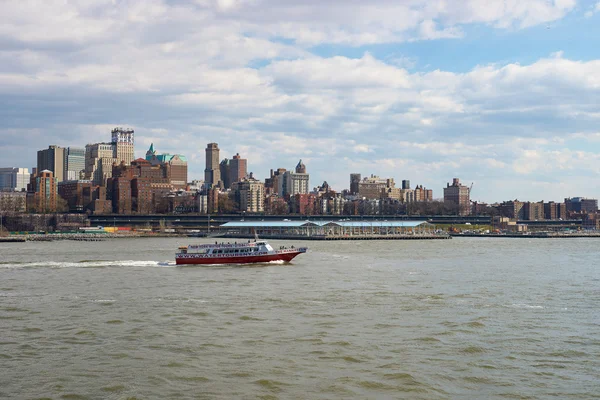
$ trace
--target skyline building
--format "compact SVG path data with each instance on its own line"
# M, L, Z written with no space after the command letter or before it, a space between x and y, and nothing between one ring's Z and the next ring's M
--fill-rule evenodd
M243 159L237 152L230 161L229 166L229 178L231 183L238 182L247 177L248 172L247 171L247 159Z
M231 160L226 158L221 161L219 165L220 174L224 189L228 189L232 188L233 183L238 182L247 177L247 159L242 159L238 152Z
M217 143L209 143L205 150L206 160L205 177L204 181L207 188L211 188L220 184L222 185L219 156L220 150Z
M158 154L152 143L149 149L146 153L146 161L150 162L153 166L164 164L168 164L168 175L171 183L175 189L184 189L187 187L188 171L188 164L187 159L185 156L178 154L173 155L168 153Z
M459 215L470 215L470 191L469 187L461 184L459 178L453 178L452 184L448 183L446 188L444 188L444 202L452 203L458 206Z
M17 168L10 167L6 168L0 168L0 191L25 191L30 180L30 174L28 168Z
M39 150L37 153L37 171L42 171L46 170L53 172L53 179L59 182L64 181L65 161L65 148L55 145L50 145L47 149Z
M58 197L57 185L58 181L54 176L53 172L49 170L43 170L40 172L31 176L30 184L28 185L27 202L27 209L36 212L44 213L47 212L55 212L57 209L57 195Z
M396 199L400 199L400 193L399 189L395 188L395 183L393 178L380 178L379 176L371 174L371 176L363 178L363 180L359 182L359 188L358 193L359 197L371 200L376 200L384 197Z
M78 180L82 179L85 172L85 154L86 152L84 148L70 147L66 147L64 153L65 160L64 163L64 171L63 176L65 181L74 180Z
M359 173L351 173L350 176L350 186L349 190L351 195L357 195L359 192L359 185L363 176Z
M572 198L565 198L564 204L565 202L567 212L577 212L592 213L598 211L598 199L590 199L582 197L574 197Z
M85 160L85 174L84 179L93 181L93 185L106 186L106 182L108 178L112 177L112 165L123 162L128 166L134 159L134 129L114 128L111 132L111 143L104 142L86 145Z
M234 192L236 201L239 205L239 210L244 212L253 213L257 213L264 212L264 208L265 192L264 183L250 176L243 179L232 184L232 191Z
M282 181L281 182L281 189L279 192L281 196L287 196L292 197L298 194L308 194L310 190L309 181L309 175L306 171L306 166L302 163L301 159L295 168L295 172L287 171L284 172Z

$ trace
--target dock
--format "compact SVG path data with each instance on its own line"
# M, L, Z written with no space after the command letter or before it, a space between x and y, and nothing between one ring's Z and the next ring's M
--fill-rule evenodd
M432 240L451 239L451 235L424 235L426 234L418 235L312 235L308 236L304 235L287 235L283 234L263 235L265 234L259 236L262 239L287 240L329 241L354 240ZM228 234L220 236L221 238L242 239L253 239L255 235L235 234Z
M537 238L544 239L583 238L600 238L600 233L573 233L569 234L563 233L551 233L541 232L539 233L535 233L519 234L515 233L501 234L491 234L463 233L451 233L450 235L454 237L464 237L487 238L509 238L532 239Z
M26 242L26 238L24 237L12 237L8 236L10 237L0 237L0 243L9 243Z

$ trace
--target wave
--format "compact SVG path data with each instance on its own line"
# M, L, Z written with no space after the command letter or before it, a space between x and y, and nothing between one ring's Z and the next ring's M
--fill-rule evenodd
M53 269L64 268L96 268L119 267L174 267L176 266L174 261L151 261L129 260L116 260L112 261L100 260L83 260L78 262L64 262L50 261L28 262L7 262L0 264L0 268L11 268L15 269L26 268L49 268Z
M544 306L538 305L533 305L522 303L513 303L515 304L506 305L506 307L511 308L515 308L534 309L544 309Z

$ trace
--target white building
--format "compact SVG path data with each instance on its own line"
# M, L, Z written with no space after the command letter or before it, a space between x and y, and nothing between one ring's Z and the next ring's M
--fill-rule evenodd
M240 211L255 213L264 212L264 204L265 194L264 183L251 177L247 178L243 178L241 181L232 183L232 190L235 194L235 197L239 204Z
M281 185L280 195L284 196L288 195L291 197L297 194L308 194L310 190L309 187L309 175L306 171L306 168L301 159L295 168L295 172L287 171L284 173Z
M119 164L123 162L128 166L134 159L134 131L130 129L116 128L111 131L112 135L112 139L111 143L99 143L86 145L85 156L85 179L90 180L96 185L105 186L107 179L112 177L112 167L113 163Z
M7 168L0 168L0 191L22 191L27 189L27 185L30 180L30 174L28 168L14 168L11 167Z

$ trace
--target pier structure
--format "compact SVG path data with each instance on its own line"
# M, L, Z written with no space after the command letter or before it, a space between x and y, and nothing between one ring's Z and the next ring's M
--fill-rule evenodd
M265 238L296 239L325 240L380 239L420 239L450 238L447 234L434 229L434 226L424 221L387 221L383 220L365 221L350 221L346 220L334 221L236 221L228 222L220 226L220 232L223 236L232 237L251 237L255 235Z

